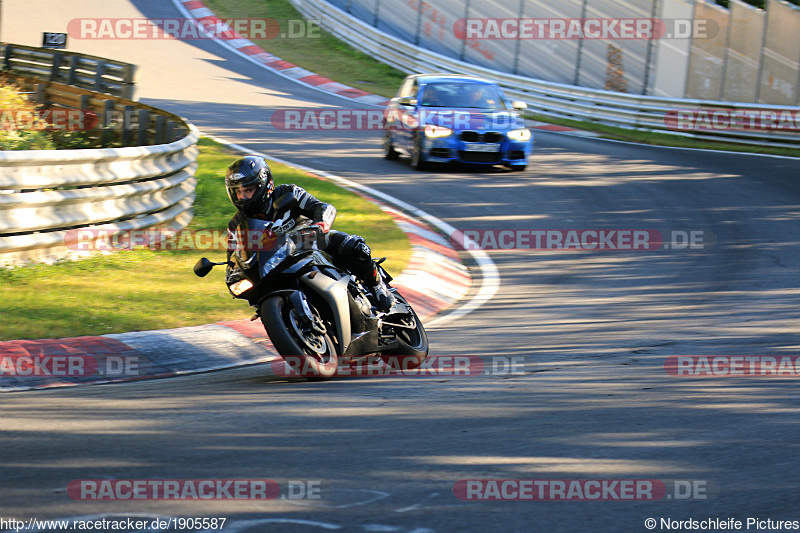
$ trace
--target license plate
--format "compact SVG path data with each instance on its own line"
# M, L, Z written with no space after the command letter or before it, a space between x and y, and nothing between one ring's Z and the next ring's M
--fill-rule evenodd
M495 144L468 143L467 143L465 143L465 151L482 152L498 152L500 149L500 145L495 143Z

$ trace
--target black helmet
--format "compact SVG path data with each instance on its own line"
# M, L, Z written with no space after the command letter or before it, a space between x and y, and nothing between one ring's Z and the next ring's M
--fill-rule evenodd
M225 179L226 190L230 201L241 211L248 215L253 215L260 212L265 212L270 198L274 189L274 183L270 169L263 157L253 156L247 156L233 162L228 168ZM240 200L236 191L241 187L254 187L252 197Z

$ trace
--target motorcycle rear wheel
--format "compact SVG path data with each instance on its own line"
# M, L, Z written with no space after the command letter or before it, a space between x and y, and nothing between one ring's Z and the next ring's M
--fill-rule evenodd
M261 318L270 339L277 350L295 373L310 380L315 381L328 380L337 373L338 358L334 344L327 332L323 334L306 328L301 328L298 323L297 314L289 300L279 296L273 296L266 299L261 306ZM316 319L320 318L318 312L312 306L311 310Z
M413 319L415 325L414 329L398 328L393 328L398 341L399 347L381 355L381 357L386 364L392 368L399 370L410 370L418 368L425 360L428 354L429 346L427 334L419 318L409 304L411 315L410 319ZM394 292L395 298L402 302L407 304L407 302L399 293Z

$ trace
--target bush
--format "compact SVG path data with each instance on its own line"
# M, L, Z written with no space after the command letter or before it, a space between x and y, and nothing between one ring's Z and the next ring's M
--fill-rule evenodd
M39 112L37 106L32 102L16 87L6 82L0 81L0 150L45 150L54 149L55 145L48 132L38 128L32 121L25 127L17 122L20 116L26 115L32 117L37 116Z

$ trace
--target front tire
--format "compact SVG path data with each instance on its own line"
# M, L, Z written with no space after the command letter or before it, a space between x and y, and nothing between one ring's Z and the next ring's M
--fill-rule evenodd
M384 158L387 160L393 161L398 159L400 154L394 148L391 138L391 134L386 130L384 138L384 146L383 144L384 152Z
M411 166L414 170L421 171L427 170L430 166L430 163L425 160L421 144L421 140L416 136L414 143L411 154Z
M328 380L337 373L338 358L334 344L327 332L319 332L310 327L301 326L298 315L291 303L283 296L273 296L266 299L261 306L261 318L270 339L279 353L295 373L310 380ZM322 324L321 315L310 305L317 326Z

